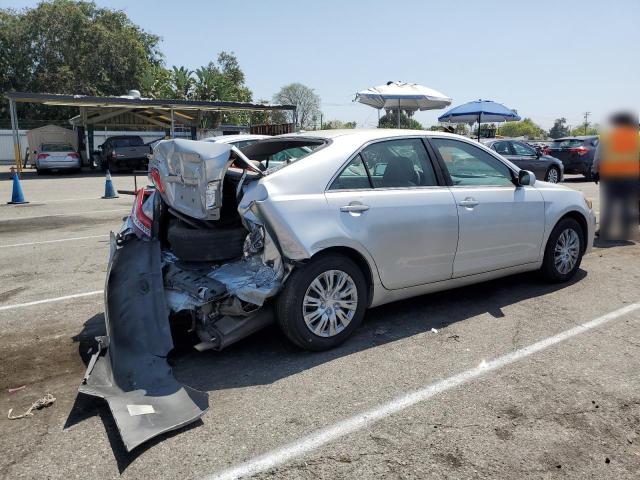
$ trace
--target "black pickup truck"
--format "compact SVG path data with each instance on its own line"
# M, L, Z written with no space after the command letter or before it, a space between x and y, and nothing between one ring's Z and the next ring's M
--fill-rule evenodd
M118 171L140 169L147 169L148 163L148 156L152 151L151 147L144 143L143 139L139 136L114 136L109 138L97 148L101 151L97 157L99 167L104 171L108 170L113 173Z

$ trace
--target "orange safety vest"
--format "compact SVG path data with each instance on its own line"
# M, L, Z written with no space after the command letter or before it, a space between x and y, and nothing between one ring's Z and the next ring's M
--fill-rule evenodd
M599 171L601 177L618 178L640 178L640 137L637 129L630 127L618 127L605 136L601 137L602 144Z

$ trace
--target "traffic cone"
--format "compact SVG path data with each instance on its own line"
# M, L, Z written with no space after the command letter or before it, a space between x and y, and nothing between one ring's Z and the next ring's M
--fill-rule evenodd
M9 204L25 204L30 202L25 201L24 195L21 186L19 178L15 168L11 167L11 172L13 176L13 182L12 197L10 202L6 202Z
M105 191L104 196L101 197L105 199L119 198L114 188L110 172L107 169L106 174L105 187Z

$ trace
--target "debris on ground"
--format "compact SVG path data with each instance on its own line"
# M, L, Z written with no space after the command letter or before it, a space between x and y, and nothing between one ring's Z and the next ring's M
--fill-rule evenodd
M54 396L48 393L35 402L34 402L28 410L24 414L15 416L11 415L13 409L9 410L7 418L11 420L19 419L24 418L29 416L33 416L32 410L38 410L47 407L53 404L57 400Z
M22 390L26 388L26 385L22 385L22 386L7 389L7 392L10 394L12 394Z
M455 340L456 342L460 342L459 341L460 336L456 334L452 335L448 337L447 338Z
M435 328L431 328L430 332L431 331L433 333L438 333L438 330Z

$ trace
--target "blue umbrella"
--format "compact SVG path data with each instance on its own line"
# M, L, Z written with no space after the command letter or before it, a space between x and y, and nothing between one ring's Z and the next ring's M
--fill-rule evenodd
M495 122L518 121L522 118L516 112L499 103L488 100L477 100L452 108L438 118L438 122L468 123L478 122L478 141L480 138L480 123L485 122Z

